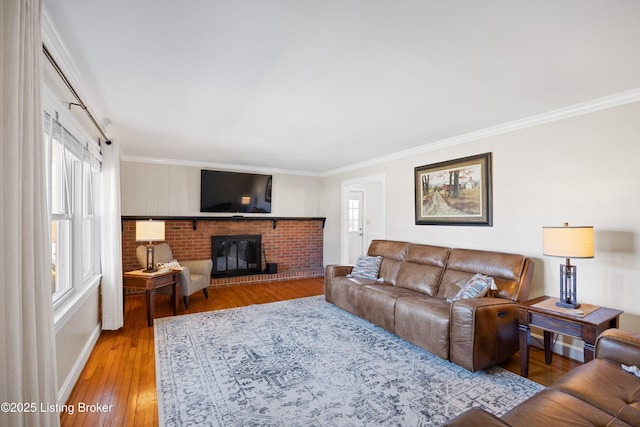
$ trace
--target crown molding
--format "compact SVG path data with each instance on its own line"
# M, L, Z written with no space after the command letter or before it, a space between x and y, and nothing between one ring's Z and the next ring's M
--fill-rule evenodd
M314 172L229 164L200 162L182 160L122 155L120 160L133 162L157 164L186 166L224 170L257 173L284 174L319 177L326 177L356 170L366 167L414 156L421 154L475 141L568 118L640 101L640 88L631 90L562 108L495 126L426 144L413 148L400 151L343 167L323 172Z
M366 167L401 159L474 141L540 125L572 117L586 114L622 105L640 101L640 87L631 90L562 108L495 126L422 145L418 147L400 151L343 167L324 172L319 176L326 177L352 171Z
M320 173L306 171L282 169L278 168L259 167L244 165L225 164L172 159L146 157L121 154L121 161L144 163L161 165L182 166L239 172L271 174L302 175L303 176L320 177Z

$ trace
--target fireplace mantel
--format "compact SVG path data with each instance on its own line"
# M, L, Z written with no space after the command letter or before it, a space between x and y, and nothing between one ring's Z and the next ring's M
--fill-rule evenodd
M234 215L232 216L121 216L122 226L124 229L124 221L147 220L185 220L192 221L193 231L197 230L197 225L198 221L272 221L272 229L276 229L278 221L322 221L322 228L324 229L326 221L326 217L284 217L252 216Z

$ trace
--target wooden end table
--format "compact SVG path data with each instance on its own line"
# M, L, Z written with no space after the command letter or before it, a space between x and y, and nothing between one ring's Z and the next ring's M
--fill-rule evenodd
M124 291L126 288L144 290L146 295L147 322L149 327L153 325L153 321L155 306L155 301L156 289L168 286L172 286L172 297L173 313L175 316L178 312L179 289L180 279L180 270L162 270L152 273L144 273L142 269L124 273L123 278L123 309L124 307Z
M624 311L598 306L584 305L586 315L580 316L568 314L561 307L555 308L553 303L558 299L547 296L543 296L518 304L519 320L519 347L521 362L521 376L527 377L529 366L529 349L530 327L534 326L543 330L544 340L545 362L550 365L552 358L552 339L553 333L567 335L584 341L584 364L594 358L596 338L605 330L618 327L619 317ZM547 301L547 307L536 307L535 305Z

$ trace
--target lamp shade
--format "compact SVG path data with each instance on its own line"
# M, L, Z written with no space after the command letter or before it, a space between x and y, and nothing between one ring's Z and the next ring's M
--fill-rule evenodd
M549 256L568 258L594 258L594 231L592 226L559 226L557 227L543 227L543 254Z
M165 238L165 221L150 221L136 221L136 241L163 241Z

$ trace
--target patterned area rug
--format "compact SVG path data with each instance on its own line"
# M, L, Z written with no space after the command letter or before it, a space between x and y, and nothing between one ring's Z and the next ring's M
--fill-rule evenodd
M400 339L378 327L329 304L320 296L289 301L165 318L155 319L156 376L160 426L169 426L437 426L473 406L480 406L494 414L501 415L522 401L542 390L542 386L498 367L474 373L436 357Z

